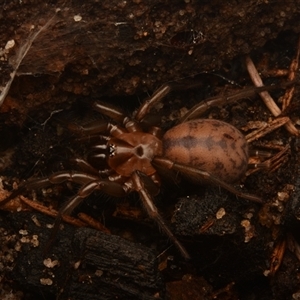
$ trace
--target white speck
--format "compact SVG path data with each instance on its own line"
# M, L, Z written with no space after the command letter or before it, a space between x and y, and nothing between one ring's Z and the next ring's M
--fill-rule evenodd
M14 40L10 40L6 43L5 48L7 50L13 48L15 45L15 41Z
M48 268L52 268L58 265L59 265L59 261L57 260L51 260L51 258L46 258L48 259L44 259L43 264Z
M115 22L114 25L117 26L121 25L125 25L128 23L126 22Z
M75 15L74 18L75 23L76 22L80 22L82 19L83 18L79 15Z
M285 192L279 192L277 193L278 197L278 200L281 201L285 201L289 198L289 194Z
M81 263L80 259L79 261L75 262L73 267L74 267L75 270L77 270L81 264Z
M33 246L34 247L38 247L39 245L38 235L33 235L31 241L31 242Z
M216 215L216 219L222 219L222 218L226 213L225 209L224 208L220 208L217 212Z
M96 269L95 274L97 277L101 277L103 275L103 271L101 270L97 270Z
M28 231L26 230L20 229L19 232L19 234L24 235L28 235Z
M41 224L38 219L36 215L33 215L31 218L35 225L39 227L41 227Z
M52 285L53 283L53 281L49 278L41 278L40 281L41 284L44 285Z

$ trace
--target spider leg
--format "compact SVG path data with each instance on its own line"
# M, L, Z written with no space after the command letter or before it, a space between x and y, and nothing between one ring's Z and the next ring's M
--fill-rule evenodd
M179 123L183 123L189 120L198 118L202 115L209 109L216 106L226 105L230 103L232 103L238 100L243 99L254 96L258 93L262 91L270 90L276 88L273 86L264 86L260 87L248 87L242 90L227 96L222 95L213 97L203 101L198 104L194 106L180 119Z
M148 114L151 109L154 105L162 100L172 89L171 85L169 84L164 84L154 92L152 96L146 99L144 102L140 107L137 112L135 116L136 121L140 121L146 116L144 115Z
M186 122L188 120L197 118L207 111L208 109L212 107L230 103L245 98L254 96L258 93L262 91L273 89L276 87L272 86L264 86L262 87L248 87L243 90L228 96L219 96L213 97L205 101L198 104L193 107L181 118L180 123ZM178 90L182 89L182 86L178 84L164 84L158 89L154 92L152 96L145 100L136 113L135 118L137 121L141 121L149 112L153 106L159 102L168 94L173 90Z
M113 120L121 124L126 117L126 113L124 112L119 108L113 106L113 105L106 103L100 102L102 101L98 101L93 103L93 109L94 109L102 114L106 115L107 116Z
M225 189L239 197L255 202L259 203L263 203L261 198L257 197L257 196L241 192L229 184L219 179L208 172L192 167L185 165L176 163L170 160L164 158L156 157L153 159L153 163L158 165L158 166L180 172L181 173L194 181L198 182L202 182L204 181L209 182L215 185L220 186Z
M145 100L136 113L135 118L138 121L142 121L144 117L148 114L153 106L158 103L167 95L172 91L185 90L197 87L199 86L199 83L182 83L182 84L172 82L174 83L168 83L164 84L153 93L150 97Z
M163 231L170 239L176 246L185 259L190 259L190 257L187 251L184 247L175 236L169 228L155 206L152 198L146 189L141 175L138 171L134 171L132 175L132 178L135 190L138 192L145 208L149 216L156 221L159 226Z
M67 201L60 209L54 223L52 231L50 235L49 241L45 248L44 253L47 253L49 249L52 245L59 228L60 223L65 215L70 215L75 208L86 198L92 193L96 190L100 190L109 195L117 197L121 197L127 195L121 184L109 181L110 180L100 180L98 179L90 181L82 186L77 193L77 194ZM63 174L66 175L68 174Z
M26 183L28 182L23 182L18 188L18 189L12 191L12 193L1 201L0 203L0 207L3 206L11 200L22 194L24 191L32 189L35 189L36 186L42 187L46 187L51 185L48 178L44 178L40 179L34 180L32 182Z
M84 125L80 125L76 123L72 123L68 124L68 129L75 133L92 135L100 133L107 132L109 129L110 123L104 120L95 120L97 121L88 122L90 123Z
M93 167L90 163L85 160L81 158L74 158L76 159L71 159L71 162L75 164L76 166L80 168L81 171L90 174L92 174L98 177L102 175L104 176L108 176L112 174L114 171L111 169L107 169L99 170ZM96 154L91 158L97 158Z
M75 196L74 196L65 203L59 211L60 215L70 215L74 208L78 206L83 200L96 190L100 190L109 195L116 197L123 197L127 194L126 193L121 184L107 180L102 180L96 179L98 180L91 181L83 185L79 190Z
M84 185L95 181L100 181L99 176L91 175L87 173L76 171L63 171L52 174L51 176L39 179L35 179L21 184L19 188L15 190L7 197L0 202L0 206L5 204L12 199L19 195L26 190L31 190L44 188L50 186L54 184L59 184L64 182L69 181ZM106 182L105 188L107 191L107 193L112 195L116 194L117 197L123 196L119 189L114 190L114 186L117 183L111 183L112 188L110 190L108 186L109 181ZM102 181L105 182L107 181Z
M126 129L126 130L118 126L114 125L110 125L108 128L110 132L110 134L116 137L120 134L126 132L130 132L143 131L140 127L137 122L126 116L126 114L119 108L117 108L109 104L100 102L96 102L93 104L93 108L97 111L109 117L118 123L120 123L124 125ZM124 132L117 132L119 131L123 130L122 131Z
M109 104L100 102L95 102L92 107L97 111L109 117L118 123L123 123L128 132L143 131L139 125L139 121L140 123L145 116L145 115L149 113L150 109L165 96L169 93L173 86L169 85L170 84L165 84L155 91L152 96L145 100L138 110L135 116L134 120L126 116L126 113L119 108L117 108ZM106 125L99 124L104 128ZM117 136L116 133L112 135ZM156 132L153 134L157 134Z
M68 129L76 133L85 136L89 136L86 138L90 138L90 135L94 135L99 134L104 132L108 132L109 134L113 136L117 136L123 133L127 133L126 129L122 128L122 127L103 120L95 120L97 121L90 122L90 123L83 126L78 124L74 123L68 125ZM101 135L100 138L107 139L107 137Z

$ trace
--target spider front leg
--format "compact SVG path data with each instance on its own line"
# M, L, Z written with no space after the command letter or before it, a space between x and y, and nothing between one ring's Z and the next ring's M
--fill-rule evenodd
M223 105L237 101L237 100L255 96L259 92L276 88L272 86L264 86L262 87L248 87L241 91L232 94L227 96L219 96L213 97L194 106L180 119L179 123L182 123L192 119L196 119L205 113L209 108L217 106ZM145 100L136 113L135 118L137 121L141 121L150 111L153 106L158 103L167 95L172 91L193 88L199 84L194 84L183 87L182 85L174 83L168 83L163 85L154 92L152 96Z
M138 123L134 120L129 117L127 117L125 113L120 109L106 103L105 104L101 102L95 102L93 105L94 109L103 114L109 117L116 122L119 123L123 124L126 129L122 128L118 126L109 124L111 126L107 128L109 129L110 135L117 137L119 134L127 132L131 132L142 131L142 130Z
M172 89L172 86L169 84L164 84L154 92L152 96L145 100L138 110L135 116L135 118L137 121L141 121L149 112L154 105L159 102L168 94L169 94Z
M83 126L78 124L73 123L68 125L68 129L77 134L79 134L85 136L84 140L85 139L89 139L94 136L96 136L102 133L107 132L111 135L113 136L117 136L123 133L124 133L128 132L123 128L119 126L103 120L98 120L91 122L88 124ZM100 135L100 138L105 139L107 139L107 137L103 135Z
M45 188L49 186L62 183L66 181L74 182L80 184L84 186L96 182L103 183L103 187L104 191L114 196L121 197L126 194L122 188L121 188L119 184L106 180L102 180L99 176L88 174L83 172L75 171L62 171L52 174L51 176L43 178L31 180L31 181L23 183L18 189L13 191L8 197L4 199L0 202L0 206L5 204L12 199L16 197L26 190L33 190L38 189Z
M255 202L259 203L263 203L262 199L254 195L249 194L241 192L229 184L221 180L214 176L210 173L199 169L182 164L176 163L168 159L156 157L153 159L153 163L163 168L169 169L174 171L178 171L193 181L199 183L208 182L221 187L225 189L239 197Z
M259 93L263 91L270 90L276 88L273 86L264 86L260 87L248 87L242 90L235 93L233 93L227 96L223 95L212 97L199 103L194 106L180 119L179 123L183 123L189 120L195 119L200 117L201 116L209 109L213 107L225 105L235 102L241 99L245 99L249 97L252 97Z
M175 236L169 228L155 206L152 198L146 189L142 178L142 173L135 171L132 175L133 185L134 183L134 189L138 192L140 196L144 206L149 216L156 221L159 226L163 231L170 239L178 249L184 258L188 260L190 259L190 257L187 251L184 247Z
M61 222L64 215L70 215L75 208L86 198L90 195L96 190L100 190L109 195L116 197L122 197L126 195L126 193L121 184L107 180L102 180L98 178L88 182L81 187L75 196L70 199L61 207L55 220L48 244L47 244L44 252L46 253L53 243L54 240L59 228ZM65 173L63 174L57 175L53 181L57 180L56 184L67 180L70 181L70 177L67 176L70 174Z

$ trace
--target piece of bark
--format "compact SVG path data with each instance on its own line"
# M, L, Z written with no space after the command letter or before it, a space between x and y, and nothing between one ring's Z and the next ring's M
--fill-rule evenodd
M55 295L60 299L150 299L162 299L164 295L164 284L158 269L157 259L151 250L137 243L130 242L118 236L105 234L89 228L81 228L75 229L63 223L64 230L60 230L52 246L45 252L46 246L49 241L50 229L45 225L53 222L53 219L37 214L21 212L7 215L7 222L13 222L13 227L18 228L21 236L19 241L22 245L15 262L15 266L11 278L20 285L25 287L31 294L42 295ZM36 226L32 219L33 215L39 222L40 226Z

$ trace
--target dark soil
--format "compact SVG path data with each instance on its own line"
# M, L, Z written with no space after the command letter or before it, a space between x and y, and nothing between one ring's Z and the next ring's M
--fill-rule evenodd
M168 82L186 87L166 96L158 116L161 120L161 127L165 130L174 125L181 112L203 100L216 95L233 93L252 85L244 65L244 56L249 54L257 66L265 83L279 86L272 94L276 100L285 93L280 87L288 78L270 76L270 71L288 69L296 54L300 30L300 1L168 1L84 1L38 1L5 1L0 11L1 62L1 88L6 85L24 46L32 41L31 47L18 68L8 94L0 109L0 168L3 187L1 194L23 180L42 177L57 171L71 169L70 158L83 156L88 150L78 136L68 130L69 123L85 124L100 117L90 109L92 102L99 100L121 107L130 115L155 89ZM1 299L74 299L297 299L300 291L299 230L299 195L300 191L299 138L291 135L282 127L251 144L250 148L266 150L265 145L272 144L271 153L275 155L277 146L291 146L286 161L274 172L260 171L241 180L243 191L260 196L266 204L262 206L236 197L217 187L195 185L184 181L176 185L165 180L155 202L175 233L193 258L187 263L143 211L136 195L130 195L124 199L112 199L99 193L90 197L73 213L84 212L101 221L112 231L112 235L107 235L94 229L64 224L47 253L43 252L49 240L51 230L46 226L54 220L28 208L9 212L2 210L0 216L0 269ZM270 121L272 116L258 96L208 111L206 116L223 120L232 124L241 130L251 121ZM30 192L24 194L56 209L76 192L77 187L63 185L49 190ZM291 105L284 113L299 124L299 72L296 72L296 89ZM287 245L279 269L270 276L272 252L281 245ZM14 39L14 48L4 50L5 44ZM222 211L226 213L220 218L216 216Z

